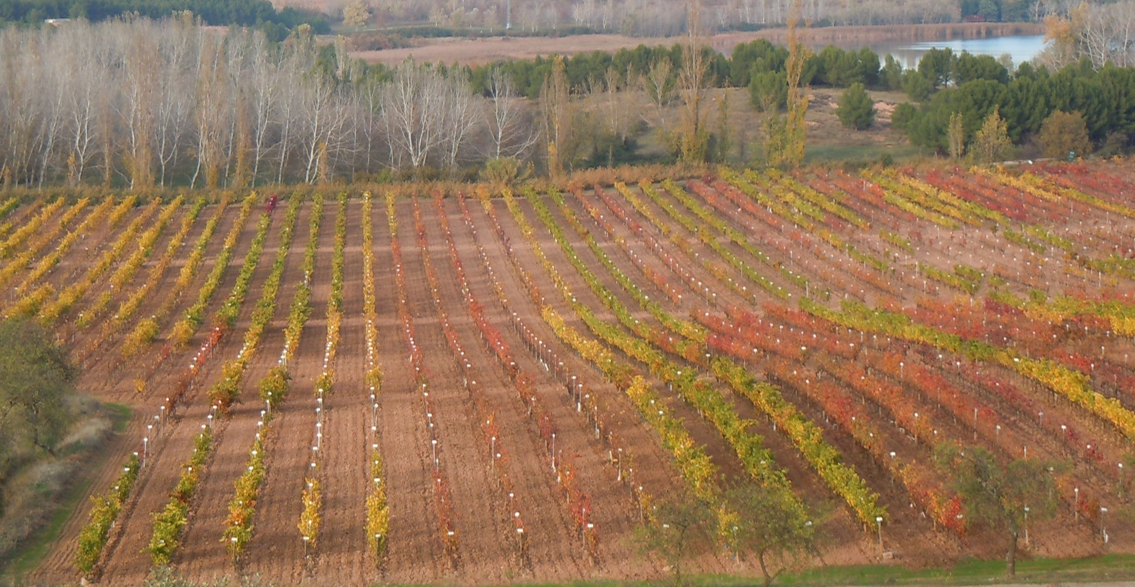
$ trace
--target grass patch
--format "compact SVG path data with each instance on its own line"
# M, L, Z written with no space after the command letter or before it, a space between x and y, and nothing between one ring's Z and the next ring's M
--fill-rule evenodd
M103 403L103 407L110 411L110 416L113 421L113 429L115 433L120 433L124 431L129 420L133 410L128 405L113 403Z
M856 585L968 585L1018 583L1095 582L1129 580L1135 577L1135 555L1123 554L1110 554L1095 557L1072 559L1043 558L1028 560L1018 559L1016 578L1006 577L1004 560L980 561L969 559L951 567L920 569L906 569L898 566L878 565L830 566L779 576L773 585L815 586ZM642 587L671 584L670 578L661 576L655 581L582 580L556 583L517 583L526 587ZM760 576L714 575L688 575L684 577L685 584L695 587L761 585Z
M890 154L894 161L905 160L920 157L919 148L908 145L888 145L880 144L858 145L834 144L808 144L806 151L805 161L814 163L829 162L860 161L866 163L876 162L885 154Z
M72 452L69 459L75 462L75 470L65 490L57 496L56 503L45 506L51 509L45 524L11 550L0 571L0 584L22 584L24 576L38 566L58 538L71 513L80 506L80 502L86 495L96 475L106 465L107 451L98 450L101 446L84 445L82 449ZM124 431L132 413L132 408L121 404L104 404L101 410L111 421L113 431L118 434Z
M1111 581L1135 578L1135 555L1123 554L1109 554L1096 557L1069 559L1042 558L1017 561L1017 575L1011 578L1006 575L1004 560L968 560L946 568L908 569L896 566L869 565L817 568L779 578L777 584L788 585L918 585L924 584L947 585L963 585L993 583L1046 583L1070 581Z

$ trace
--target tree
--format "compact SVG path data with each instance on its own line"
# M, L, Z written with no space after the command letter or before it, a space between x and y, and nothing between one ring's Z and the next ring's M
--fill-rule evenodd
M842 93L836 111L838 117L844 127L863 130L871 126L874 120L876 113L874 102L861 83L856 82L849 88Z
M786 72L781 71L777 72L771 71L753 72L750 78L749 88L751 105L759 111L776 111L785 107L787 102L788 88Z
M392 156L400 160L404 156L415 169L425 164L430 152L442 142L445 113L443 107L446 100L445 82L439 73L432 68L417 65L412 59L408 59L397 67L393 81L387 85L383 101L383 120L387 127L392 149Z
M557 178L563 173L567 147L571 141L572 117L569 88L563 58L557 55L553 60L551 73L546 76L541 93L541 100L544 117L544 135L547 142L548 166L550 175Z
M806 132L805 117L809 103L809 99L802 85L804 69L810 58L810 50L800 41L797 29L800 19L802 0L793 0L788 21L788 49L789 53L786 63L787 97L786 95L787 115L783 118L774 114L765 120L766 141L765 149L769 165L778 166L795 167L803 161L806 147Z
M947 137L950 156L954 159L959 159L964 155L965 149L965 136L963 122L964 118L962 114L958 112L951 113Z
M643 555L652 555L661 559L669 567L674 587L683 586L683 564L686 560L704 552L712 546L712 541L705 530L713 519L713 514L703 502L690 497L682 497L677 501L664 503L655 510L646 522L635 530L635 539Z
M686 43L681 46L681 67L678 72L677 83L682 104L682 114L681 127L678 132L678 151L683 162L697 163L706 161L708 141L708 135L702 127L702 102L704 95L709 66L701 45L702 33L700 18L701 0L688 0L688 26L689 32Z
M788 19L788 42L789 56L786 63L786 70L788 86L787 105L787 117L785 125L786 142L781 163L793 167L797 166L803 162L806 148L806 131L805 117L809 104L809 99L802 84L804 69L811 56L811 52L799 38L798 25L801 20L802 0L793 0Z
M947 85L952 80L951 75L954 70L954 65L956 58L951 49L947 48L943 49L932 48L919 59L918 72L926 78L934 89Z
M652 63L649 70L641 79L641 83L649 101L656 111L660 126L665 130L666 124L664 113L666 108L673 99L674 87L674 79L672 75L672 61L665 55L657 57Z
M880 70L879 75L880 83L887 89L893 91L898 91L902 89L903 83L903 67L892 55L888 54L885 57L885 63Z
M343 24L348 27L359 29L365 27L371 19L372 15L370 7L365 0L356 0L343 8Z
M986 118L981 128L975 135L970 147L970 154L978 161L982 163L990 163L1003 160L1007 158L1012 147L1012 143L1008 135L1007 125L1000 115L997 107Z
M973 55L967 52L958 56L953 66L953 77L957 85L961 85L969 81L980 79L993 80L1006 85L1009 81L1009 72L1007 68L991 55Z
M934 89L929 79L923 74L917 71L910 71L903 74L901 85L904 92L913 100L921 102L927 100Z
M459 154L480 120L479 107L472 93L466 71L455 67L450 71L446 81L446 95L444 131L442 143L446 157L446 164L451 171L455 171L458 164Z
M964 513L970 524L987 526L1004 530L1010 536L1006 557L1007 571L1010 576L1014 576L1018 539L1028 516L1037 521L1054 516L1057 503L1054 480L1048 465L1035 459L1014 459L1005 466L983 447L965 447L952 443L942 443L935 451L933 457L936 467L948 477L950 486L964 501Z
M39 451L53 453L56 444L72 419L70 398L74 393L73 383L77 373L64 351L53 342L52 336L35 322L27 319L6 319L0 322L0 401L0 490L12 468Z
M500 66L495 66L490 73L488 89L489 104L491 107L488 119L493 151L492 159L510 158L518 158L538 140L539 135L534 125L525 123L524 100L517 93L511 78Z
M1062 158L1074 153L1081 156L1089 153L1091 149L1091 144L1082 114L1078 111L1069 113L1058 110L1052 113L1042 124L1037 140L1045 157Z
M161 56L152 31L140 26L126 31L126 47L121 68L124 100L120 117L126 122L128 143L125 154L130 178L130 188L135 189L149 187L153 182L152 164L153 152L154 106L158 88L158 75L160 71Z
M732 547L736 552L747 551L754 555L764 577L764 587L768 587L780 573L806 558L813 548L816 536L815 527L806 508L785 490L763 485L745 484L732 488L727 492L726 501L737 514L736 522L729 538Z

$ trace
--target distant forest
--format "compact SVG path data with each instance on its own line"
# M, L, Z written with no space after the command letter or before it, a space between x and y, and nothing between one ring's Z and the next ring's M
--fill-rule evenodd
M450 0L350 0L345 10L355 15L360 8L368 11L367 26L387 27L412 24L428 24L460 34L462 30L496 31L507 26L519 32L611 32L642 36L669 36L686 32L687 0L464 0L457 2ZM802 0L802 17L813 26L850 26L945 23L973 20L992 22L1024 21L1039 22L1051 15L1065 15L1082 2L1075 0ZM704 26L711 31L746 30L782 26L788 16L792 0L702 0L701 15ZM1111 4L1106 1L1092 4Z
M331 32L327 15L288 8L277 11L268 0L0 0L0 25L15 24L37 26L49 19L85 19L96 22L122 17L134 16L156 19L167 17L179 12L190 11L206 25L225 26L235 25L260 28L271 38L282 40L288 31L300 24L310 24L317 33Z
M669 36L687 31L687 0L347 0L327 3L329 14L288 8L277 11L268 0L0 0L0 25L40 26L46 19L86 19L94 22L133 16L161 19L188 10L208 25L254 27L264 31L271 40L282 40L287 32L303 22L311 25L317 34L330 32L332 22L342 22L354 29L394 28L412 36L444 34L493 34L507 27L516 33L547 34L610 32L641 36ZM1081 1L1072 0L802 0L803 17L812 26L853 26L945 23L972 20L991 22L1038 22L1051 15L1067 16ZM708 31L749 30L784 25L792 0L701 0L701 18ZM1090 4L1107 5L1116 0L1101 0Z

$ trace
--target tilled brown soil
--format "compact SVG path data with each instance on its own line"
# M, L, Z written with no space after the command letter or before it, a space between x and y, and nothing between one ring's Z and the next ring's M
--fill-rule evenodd
M538 424L470 316L432 199L420 199L442 306L466 356L453 356L431 295L410 201L400 199L396 208L410 313L424 357L433 409L427 417L399 320L390 233L382 197L375 198L372 213L379 362L385 372L374 419L365 380L366 359L361 199L348 200L341 331L333 368L336 384L322 405L322 530L317 547L305 550L297 525L316 423L314 386L324 357L337 203L326 199L312 284L312 312L289 364L293 387L269 428L266 467L248 548L235 564L221 539L228 507L262 416L257 384L278 359L309 233L310 205L302 206L273 317L244 376L242 403L215 421L215 440L171 566L192 581L255 575L272 584L462 583L489 584L604 578L649 580L666 574L662 563L640 556L632 537L642 514L613 446L622 447L632 483L657 502L684 489L672 458L626 396L552 334L510 260L514 258L529 271L549 305L588 340L593 334L561 296L502 201L492 203L505 235L499 239L479 201L468 201L476 231L470 230L454 198L441 204L472 293L509 346L520 370L532 376L539 403L556 423L556 458L571 460L580 490L588 496L598 544L597 557L588 554ZM170 289L184 259L171 263L155 292L119 332L106 334L99 323L79 329L70 314L64 327L75 347L91 351L79 386L98 398L130 405L135 414L107 451L105 464L89 477L91 494L106 492L126 458L149 436L147 462L103 552L103 585L140 585L151 570L152 514L163 508L210 410L207 391L222 375L222 365L236 357L280 241L283 206L277 211L235 327L222 340L165 423L148 430L161 402L181 381L210 328L206 324L186 349L163 350L173 324L196 297L238 212L236 204L224 213L198 275L178 298ZM905 564L926 565L1000 549L1002 537L988 530L959 538L937 529L916 507L906 489L800 391L785 387L784 396L820 427L823 437L867 483L890 513L883 535ZM783 432L747 400L716 381L713 385L769 450L802 500L827 511L826 536L815 562L844 565L877 560L876 529L864 529ZM686 296L685 308L671 302L571 196L568 204L619 269L680 318L705 302L621 222L614 222L616 234ZM724 485L746 477L740 459L709 420L655 378L654 390L711 458ZM1063 507L1054 520L1034 526L1030 549L1044 555L1085 555L1099 552L1098 530ZM383 453L389 509L388 549L377 561L369 551L365 528L371 442ZM74 544L91 506L84 498L31 580L48 585L75 582ZM536 217L529 201L519 202L537 239L574 294L608 324L618 324ZM673 229L694 246L683 253L652 226L646 230L695 277L720 292L720 305L745 302L699 261L717 254L676 223ZM640 321L658 327L588 248L549 198L544 199L587 269ZM595 414L578 410L564 382L527 346L518 329L521 323L548 345L595 399ZM130 327L171 300L175 302L156 341L130 361L119 361L118 346ZM114 229L92 232L47 278L59 286L102 252L131 219ZM452 494L456 552L447 553L435 498L430 423L438 432L437 461ZM255 229L259 208L251 214L206 315L215 312L232 288ZM511 498L500 488L480 420L486 410L495 417L513 486ZM1075 472L1095 495L1115 491L1110 464L1076 463ZM692 561L691 571L757 574L751 563L740 568L728 554L709 554ZM114 293L108 312L142 283L185 212L175 215L147 262L124 291ZM1050 432L1022 417L1006 422L999 454L1008 458L1007 444ZM1097 434L1092 417L1067 405L1045 405L1048 416ZM1030 454L1059 459L1066 449L1052 434L1031 442ZM1099 448L1110 460L1126 446L1122 440L1100 432ZM944 435L969 436L967 424L937 416ZM1108 532L1113 545L1129 544L1134 531L1117 522ZM184 241L188 250L214 209L205 208ZM929 458L928 448L914 443L902 446L903 458ZM511 516L523 514L527 548L520 550ZM71 314L76 314L107 287L103 277ZM489 275L503 284L511 316L498 300ZM595 415L611 433L610 444L595 435ZM744 282L742 273L716 259L728 279ZM645 375L650 370L619 351L618 358ZM1044 402L1048 392L1027 388L1029 398ZM906 436L888 429L886 442L902 443ZM634 215L631 205L612 190L615 202ZM611 212L596 196L587 195L590 204ZM822 280L823 269L814 267L808 277ZM665 210L649 202L654 214L665 219ZM466 374L480 385L464 386Z

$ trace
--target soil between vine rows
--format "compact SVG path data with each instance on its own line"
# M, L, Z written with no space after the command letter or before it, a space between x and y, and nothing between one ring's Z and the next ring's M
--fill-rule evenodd
M657 562L639 557L631 538L639 518L638 507L586 415L577 412L562 383L527 348L497 300L477 245L481 246L515 313L577 374L602 409L601 419L634 460L635 482L656 499L674 495L682 484L671 458L625 396L553 336L509 262L507 246L534 277L548 304L581 334L594 338L555 289L502 201L492 201L508 241L499 240L478 201L468 200L477 231L474 237L452 197L442 203L473 294L515 354L518 367L534 376L536 393L557 424L557 451L571 456L583 491L591 498L599 543L598 558L587 556L551 466L548 451L515 388L483 344L467 310L432 199L420 200L443 305L481 385L482 402L496 416L529 540L523 557L514 544L510 499L498 489L473 402L462 381L433 306L408 199L399 200L396 210L412 318L425 357L439 435L438 454L454 499L457 557L448 556L439 532L426 419L401 332L384 201L376 196L372 213L380 361L385 377L378 395L377 442L384 458L390 517L387 553L377 562L369 551L364 528L372 413L366 387L361 198L348 202L343 321L335 363L336 386L324 404L323 529L319 545L306 557L297 527L315 420L314 381L321 371L336 208L334 198L326 199L311 299L312 313L292 362L292 393L278 412L267 443L267 474L257 506L252 541L236 567L220 540L234 481L244 467L261 412L255 385L276 361L308 234L309 204L302 206L274 315L244 378L244 402L218 424L214 451L204 470L173 567L190 579L203 581L226 575L257 574L274 584L495 583L595 578L646 579L664 572ZM163 305L185 257L175 259L129 325L102 339L100 325L79 329L70 320L107 287L104 277L86 295L63 326L75 349L101 341L88 355L79 387L102 400L131 404L135 415L110 449L115 466L140 447L139 439L204 339L207 325L189 345L162 358L165 337L204 281L238 212L235 204L223 216L198 274L173 306L157 340L138 357L119 362L117 348L135 322ZM277 211L236 327L225 337L166 423L152 433L147 462L103 556L103 584L140 584L150 569L151 514L164 506L210 408L206 390L221 377L221 365L236 356L278 245L284 206ZM939 529L916 508L906 490L835 424L825 426L823 410L787 385L784 395L814 422L892 513L883 537L903 565L924 566L1000 552L1004 539L993 531L977 531L960 538ZM828 537L815 564L873 563L878 557L874 528L865 530L794 447L751 403L714 383L740 417L749 419L803 500L829 509ZM618 235L691 301L682 308L666 298L570 195L567 203L619 268L678 318L706 304L634 234L610 215ZM1033 526L1030 552L1048 556L1081 556L1102 552L1097 529L1062 506L1054 519ZM736 455L712 425L657 379L654 388L718 467L726 484L744 475ZM615 199L697 278L718 290L722 305L743 301L698 261L715 253L675 223L673 227L694 245L682 253L617 194ZM75 581L75 542L91 505L84 499L32 580L53 585ZM576 296L610 324L616 321L575 271L527 201L519 202L540 243ZM611 276L548 198L542 199L587 267L641 321L657 324ZM129 215L117 228L95 232L75 246L48 278L56 288L80 274L131 220ZM1091 434L1108 460L1130 451L1130 444L1070 404L1048 402L1044 412ZM1069 448L1026 416L1005 413L1006 439L1033 439L1031 451L1047 458L1063 458ZM970 227L939 238L923 225L925 261L948 265L959 244L992 239ZM258 207L249 219L206 315L214 313L231 289L255 229ZM1074 470L1086 489L1114 500L1115 482L1101 464L1076 461ZM178 226L185 210L174 215L150 258L123 292L113 292L111 310L142 282ZM706 555L693 562L696 572L756 573L751 564L740 570L729 555ZM1131 551L1135 530L1118 522L1108 529L1110 551ZM119 470L112 466L93 474L92 493L105 491ZM206 206L185 239L185 255L215 209ZM814 254L804 272L817 283L823 280L826 257ZM771 244L788 240L780 233L761 238L775 263L791 264ZM952 421L941 428L951 436L969 436L967 423ZM1047 391L1019 384L1031 401L1047 402ZM912 459L927 459L928 448L911 444L902 453ZM1068 288L1074 279L1049 267L1048 277ZM994 262L1022 256L1005 250L985 253ZM611 211L589 190L586 199L606 214ZM895 283L917 289L912 277L896 277ZM647 369L619 352L619 358L646 374ZM880 241L863 236L864 248L881 247ZM661 206L646 202L656 217L666 218ZM746 278L729 266L725 272L740 283ZM741 247L722 241L733 254L743 256ZM969 374L944 372L964 384ZM780 281L780 274L758 265L760 271ZM146 382L142 394L135 392L135 379ZM715 210L733 228L745 227ZM1015 377L1005 369L990 368L1004 378ZM1009 448L992 443L1007 458ZM935 288L941 300L953 295ZM680 210L678 199L662 196Z

